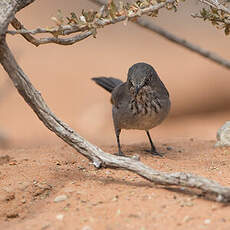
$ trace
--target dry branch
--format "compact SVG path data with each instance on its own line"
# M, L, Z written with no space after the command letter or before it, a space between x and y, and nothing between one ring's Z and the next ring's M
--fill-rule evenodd
M225 6L225 2L227 1L221 3L217 0L198 0L202 3L209 7L202 8L202 10L197 14L198 13L194 14L191 15L195 18L200 18L204 20L205 21L209 21L214 26L218 29L224 30L225 35L230 35L230 9L229 9Z
M67 25L61 24L56 28L49 28L47 29L43 28L39 28L32 30L27 30L19 21L15 19L15 20L11 22L16 31L12 31L8 30L7 33L13 35L17 34L21 34L26 40L30 42L36 46L43 45L41 44L55 43L61 45L71 45L84 39L92 35L95 36L96 30L105 26L117 23L123 21L132 19L155 12L162 8L167 7L170 5L177 4L177 0L167 0L159 3L151 4L145 7L135 8L135 11L131 10L128 11L119 16L106 16L104 18L102 14L99 18L96 17L92 22L82 21L80 25L76 24L72 25L72 24ZM40 34L43 33L53 34L53 37L41 38L37 39L30 35L33 34ZM70 38L61 38L57 36L64 36L69 35L78 32L80 33Z
M86 31L69 38L62 38L54 37L42 38L38 39L32 36L31 34L42 33L54 33L58 31L60 32L60 29L55 28L50 30L38 28L35 30L30 31L25 28L15 17L11 22L11 25L18 31L11 31L13 32L7 31L13 35L18 33L22 35L26 40L36 46L43 44L55 43L61 45L71 45L84 39L92 35L92 31ZM80 29L69 26L65 26L63 29L63 35L67 35L71 33L77 32Z
M173 34L154 24L148 20L143 18L139 18L135 21L134 21L136 24L140 26L150 30L158 34L168 40L181 46L206 58L212 61L229 69L230 69L230 62L227 60L219 56L214 53L200 47L187 41L184 39L177 36ZM96 3L100 5L106 4L106 0L90 0L91 2Z
M154 170L135 159L119 156L115 156L104 152L99 148L93 145L83 138L62 121L56 117L54 113L49 108L40 94L34 87L26 75L17 63L6 42L4 34L5 35L6 30L0 29L1 40L0 41L0 62L17 89L19 93L33 110L46 127L52 131L58 136L84 156L88 158L98 168L102 167L113 168L119 168L131 171L152 182L159 185L193 188L198 189L206 194L214 196L214 199L219 202L230 202L230 187L225 187L218 184L218 183L208 179L188 173L176 172L178 173L167 173ZM10 19L1 17L3 9L0 8L0 25L2 20L7 20L7 23L10 23ZM6 5L11 3L6 1ZM14 11L10 13L14 15Z
M225 13L230 14L230 10L222 4L218 2L220 1L217 0L199 0L200 2L212 7L217 9L220 10L224 11Z
M84 156L88 158L97 168L101 167L110 168L119 168L131 171L154 183L169 186L179 186L198 189L206 194L215 196L215 200L219 202L230 202L230 188L222 186L215 182L205 178L188 173L176 172L178 173L168 173L156 171L137 160L126 157L116 156L104 152L99 148L93 145L83 138L68 126L56 117L54 113L50 111L40 93L36 90L23 71L18 65L4 39L0 43L0 61L6 71L13 82L18 91L28 104L32 108L44 125L52 131L58 136Z
M173 34L165 30L160 27L155 25L146 19L140 18L135 23L156 33L170 41L179 45L190 50L191 51L196 53L212 61L229 69L230 69L230 62L227 60L223 58L208 50L202 48L185 40L185 39L180 38Z

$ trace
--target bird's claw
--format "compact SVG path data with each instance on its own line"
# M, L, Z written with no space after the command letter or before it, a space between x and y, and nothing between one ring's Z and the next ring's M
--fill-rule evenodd
M150 153L155 156L158 156L163 157L164 155L163 154L158 152L155 150L156 151L150 150L144 150L149 153Z

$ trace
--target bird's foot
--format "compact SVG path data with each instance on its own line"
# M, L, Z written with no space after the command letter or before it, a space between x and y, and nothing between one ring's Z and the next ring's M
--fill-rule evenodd
M120 152L114 154L114 155L119 156L127 157L126 156L122 151L118 151Z
M159 151L153 150L144 150L149 153L150 153L155 156L158 156L163 157L164 155L163 154L158 152Z

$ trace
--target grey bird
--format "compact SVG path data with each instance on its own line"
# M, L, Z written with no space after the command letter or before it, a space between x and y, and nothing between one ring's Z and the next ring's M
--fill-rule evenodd
M92 78L96 83L112 94L111 100L112 106L112 113L118 148L118 155L123 156L124 155L121 149L120 140L120 134L122 129L130 129L145 130L151 146L150 152L154 155L162 155L158 153L152 141L149 130L160 124L168 115L170 108L170 100L168 91L156 72L151 65L144 63L137 63L129 68L127 80L124 84L121 80L110 77L100 77Z

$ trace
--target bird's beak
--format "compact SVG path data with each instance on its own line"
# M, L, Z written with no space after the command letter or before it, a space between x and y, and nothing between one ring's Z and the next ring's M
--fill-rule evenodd
M135 87L134 97L136 98L140 89L143 87L139 85L140 86Z

